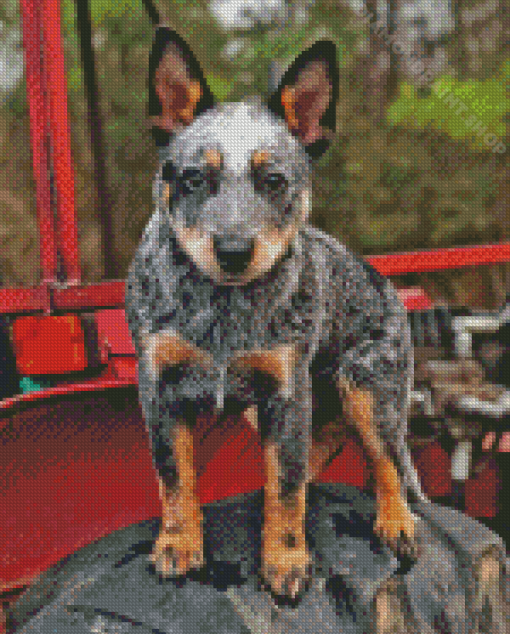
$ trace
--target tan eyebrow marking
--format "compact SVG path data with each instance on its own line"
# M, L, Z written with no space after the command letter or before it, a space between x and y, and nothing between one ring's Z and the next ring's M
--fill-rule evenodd
M263 166L263 164L268 163L270 159L270 154L266 151L255 151L252 156L252 163L253 167L258 168Z
M222 156L218 149L208 149L204 151L204 155L207 165L215 169L220 169L222 165Z

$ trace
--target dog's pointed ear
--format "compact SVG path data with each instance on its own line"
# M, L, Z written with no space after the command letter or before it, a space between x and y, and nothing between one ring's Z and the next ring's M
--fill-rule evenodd
M336 110L339 86L339 74L336 55L336 47L333 42L324 40L317 42L298 57L284 74L277 89L269 99L268 106L273 113L285 120L290 131L302 141L308 154L313 158L317 158L328 148L336 126Z
M214 98L207 84L203 73L189 46L177 33L167 27L157 27L149 60L148 91L149 95L148 112L152 128L153 135L157 145L167 145L171 136L179 127L188 125L197 116L214 105Z

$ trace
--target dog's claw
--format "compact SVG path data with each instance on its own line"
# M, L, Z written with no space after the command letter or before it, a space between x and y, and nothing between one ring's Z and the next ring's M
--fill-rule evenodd
M399 555L403 556L408 557L416 561L420 556L420 548L415 536L411 539L406 535L402 531L400 536L397 540L396 547L396 551Z
M375 533L392 551L396 555L402 557L407 557L415 561L419 558L420 550L416 537L415 530L417 519L409 509L405 506L398 511L400 512L394 512L391 520L382 520L378 519L375 529Z
M295 578L295 574L291 579L286 582L284 595L294 599L299 595L305 591L308 585L309 581L309 575L307 574L302 578Z
M271 562L268 561L269 557L263 557L262 574L264 581L268 584L275 595L294 599L305 591L309 584L311 576L311 570L309 554L305 549L300 549L282 548L280 550L273 551L270 556Z
M198 568L202 567L203 563L203 559L202 554L201 552L195 552L192 558L191 564L191 568Z
M149 559L155 566L157 571L164 577L172 577L184 575L191 569L197 569L203 566L203 551L201 538L195 536L195 538L183 532L175 534L169 534L163 533L159 535Z

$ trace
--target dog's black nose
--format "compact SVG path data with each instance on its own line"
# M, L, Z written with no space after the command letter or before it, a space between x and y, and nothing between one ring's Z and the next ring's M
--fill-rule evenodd
M214 248L215 253L220 266L226 273L238 274L243 272L247 267L252 257L254 248L254 240L235 237L220 237L216 236L213 240Z

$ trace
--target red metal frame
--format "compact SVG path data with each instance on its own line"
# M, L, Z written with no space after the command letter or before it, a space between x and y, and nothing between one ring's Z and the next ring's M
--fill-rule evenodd
M64 288L53 288L51 293L41 287L26 289L0 289L0 313L16 313L61 310L79 311L97 308L120 307L124 305L124 281L110 280L102 283ZM365 258L382 274L388 276L416 272L428 272L469 266L495 264L510 261L510 243L450 248L371 256Z
M464 266L486 265L510 261L510 243L498 243L500 244L483 245L447 248L394 254L379 255L366 258L381 273L388 276L414 272L428 272L456 268Z
M43 58L43 69L46 79L45 87L46 91L47 108L49 115L49 132L54 172L56 196L58 243L68 284L79 284L81 276L79 260L77 227L75 213L74 173L71 156L70 131L67 102L67 86L61 37L60 0L39 0L42 32ZM31 0L32 5L37 4L38 0Z
M74 392L86 392L111 389L115 388L128 387L135 384L131 379L98 379L97 380L56 386L39 391L35 391L10 397L0 401L0 411L9 409L19 404L43 400L53 396L68 394Z
M61 39L60 0L21 0L20 4L23 26L28 99L30 111L34 174L36 182L37 209L41 242L41 262L43 270L43 283L53 284L56 278L57 250L61 255L64 273L68 284L79 284L80 276L77 228L75 213L74 176L71 155L70 132L68 117L66 74ZM53 167L57 223L54 222L50 195L50 181L51 167Z
M36 197L40 234L40 248L41 264L43 277L42 281L43 285L55 283L56 279L57 258L54 225L51 204L47 141L46 128L49 119L46 106L44 81L41 64L41 53L39 44L41 31L40 20L41 6L36 2L29 2L22 0L21 7L25 61L27 93L30 117L30 134L32 149L33 173L36 186ZM2 303L5 309L10 305ZM16 301L16 297L12 297L11 301Z

